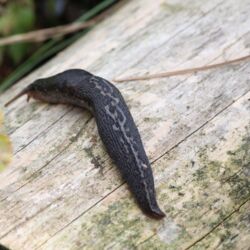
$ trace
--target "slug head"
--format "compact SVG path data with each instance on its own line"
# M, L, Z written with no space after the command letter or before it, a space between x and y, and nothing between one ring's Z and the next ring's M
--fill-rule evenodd
M50 78L39 79L35 81L31 84L28 86L28 90L27 92L28 96L41 101L51 103L60 103L60 99L63 94L63 87L61 82L56 81L56 77L48 77Z
M27 94L28 98L27 99L28 101L31 97L44 102L53 103L69 103L69 99L75 96L77 98L79 90L79 86L84 83L85 87L80 89L82 90L88 90L88 86L87 81L91 75L89 72L83 70L78 69L68 70L58 74L51 77L39 79L35 81L29 85L13 98L4 105L7 106L17 99L21 96ZM85 91L82 92L83 95ZM80 81L81 84L79 85Z
M27 94L27 100L28 102L31 97L35 99L48 102L52 102L56 101L55 96L55 94L53 94L57 91L54 89L53 90L53 85L47 83L49 82L44 80L46 79L38 79L31 84L29 85L25 88L13 98L5 104L5 107L9 106L10 104L20 97L26 94Z

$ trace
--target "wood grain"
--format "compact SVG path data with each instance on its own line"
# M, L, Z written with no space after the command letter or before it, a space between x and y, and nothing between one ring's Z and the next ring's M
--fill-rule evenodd
M36 102L26 103L24 97L5 110L6 125L14 146L15 153L13 162L0 176L0 242L14 249L189 249L245 249L250 243L248 222L250 190L249 176L250 96L249 62L196 74L138 82L128 82L117 84L128 104L140 132L153 169L159 202L167 214L166 220L155 221L144 216L137 206L113 163L108 156L100 140L94 119L87 111L63 105L53 106ZM28 76L0 97L1 106L17 92L38 77L46 77L70 68L83 68L108 79L130 75L202 65L250 54L250 21L249 17L250 1L218 1L179 0L163 1L139 0L130 1L119 10L74 44Z

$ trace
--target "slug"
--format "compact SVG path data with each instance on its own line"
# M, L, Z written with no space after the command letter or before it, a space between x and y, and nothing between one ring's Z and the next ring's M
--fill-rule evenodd
M27 94L29 100L30 96L35 99L53 104L69 104L87 109L95 116L99 134L108 153L118 167L121 173L123 178L127 183L142 211L151 217L158 219L163 218L165 215L161 210L157 204L152 171L149 161L146 154L137 128L130 112L119 90L113 84L102 78L80 69L71 69L50 77L36 80L25 88L15 97L4 105L7 106L22 95Z

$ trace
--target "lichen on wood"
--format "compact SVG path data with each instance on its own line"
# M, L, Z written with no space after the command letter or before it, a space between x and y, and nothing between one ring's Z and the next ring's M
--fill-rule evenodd
M249 62L185 76L157 79L141 82L130 82L117 84L128 104L140 132L153 169L159 203L167 215L166 219L157 221L147 218L138 207L116 168L107 154L98 135L96 124L91 114L80 109L62 105L55 106L32 101L28 105L23 97L6 110L6 126L12 140L15 153L13 163L0 174L0 242L16 249L208 249L218 248L224 249L243 248L249 245L249 170L250 100ZM89 33L1 96L1 105L26 85L39 77L46 77L70 68L83 68L108 79L129 75L188 67L201 64L221 61L238 56L240 51L242 55L249 54L249 20L247 10L250 6L249 1L190 1L163 1L140 0L130 1L116 13L98 25Z

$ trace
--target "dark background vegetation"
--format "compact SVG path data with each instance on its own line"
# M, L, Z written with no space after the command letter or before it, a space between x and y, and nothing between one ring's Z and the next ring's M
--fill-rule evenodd
M0 38L10 36L16 34L23 33L35 30L71 23L76 20L86 21L108 8L119 0L17 0L0 0ZM66 37L59 39L52 39L49 41L41 43L19 43L0 47L0 91L4 90L30 71L54 55L77 39L76 35L67 35ZM84 33L82 30L82 36Z

